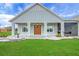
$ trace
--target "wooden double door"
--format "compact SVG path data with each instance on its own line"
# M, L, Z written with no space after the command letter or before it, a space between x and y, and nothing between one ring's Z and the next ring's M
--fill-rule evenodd
M34 34L37 35L41 35L41 24L35 24L34 27Z

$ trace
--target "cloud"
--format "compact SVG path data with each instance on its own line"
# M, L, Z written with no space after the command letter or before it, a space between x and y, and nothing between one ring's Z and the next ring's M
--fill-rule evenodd
M29 2L28 4L26 3L0 3L0 27L12 26L10 25L12 24L8 21L17 15L18 14L22 12L25 8L25 7L29 5Z
M29 5L29 3L0 3L0 14L11 14L15 15L21 12L25 9L25 7Z
M77 11L71 10L73 11L70 11L59 13L59 16L66 18L73 18L75 16L79 15L79 12Z
M12 26L10 25L12 24L8 21L11 20L14 16L14 15L2 14L0 14L0 27Z
M56 9L55 8L55 6L53 6L49 9L52 10Z
M79 4L79 3L77 4L73 4L75 3L70 4L66 3L67 4L62 3L64 4L61 3L59 4L53 4L51 8L51 10L58 14L60 16L66 18L72 18L77 15L79 15L79 6L78 8Z
M5 14L14 12L12 11L13 9L13 4L11 3L0 3L0 14Z
M66 18L67 16L67 18L70 17L77 15L75 14L77 13L65 14L61 14L63 13L60 14L58 15Z

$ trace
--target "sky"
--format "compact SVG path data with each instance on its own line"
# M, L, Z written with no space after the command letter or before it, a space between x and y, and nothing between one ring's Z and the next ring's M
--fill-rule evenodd
M31 6L31 3L0 3L0 27L4 27L11 26L11 23L8 21L10 20L20 13L24 11L30 4ZM79 15L79 3L45 3L41 4L48 8L53 12L57 14L61 17L65 18L69 19L67 18L72 18Z

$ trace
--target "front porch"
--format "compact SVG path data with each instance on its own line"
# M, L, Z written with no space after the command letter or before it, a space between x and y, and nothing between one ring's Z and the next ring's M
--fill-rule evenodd
M79 38L78 36L79 34L78 35L78 30L79 24L77 23L67 23L61 22L63 23L16 23L16 25L14 24L13 23L12 30L12 34L11 38L15 39L50 39L55 40L66 39L66 38L70 39L75 38ZM38 33L34 32L35 30L34 28L37 27L40 27L38 25L42 26L41 27L41 33L37 32ZM15 32L15 27L17 24L17 30L18 28L17 33L19 33L19 38L17 38L17 35L15 35L16 30ZM61 34L61 37L58 37L56 36L58 32L59 33ZM39 29L38 29L35 31L39 31ZM71 33L72 34L69 33L70 31ZM13 36L13 37L12 38L12 36Z
M39 22L35 23L16 23L17 27L17 33L22 34L28 36L46 36L44 37L51 36L55 36L59 33L62 35L60 36L64 36L64 23L63 22L61 23L45 23L47 22L43 23L37 23ZM15 28L15 24L12 24L12 35L15 35L15 31L16 33Z

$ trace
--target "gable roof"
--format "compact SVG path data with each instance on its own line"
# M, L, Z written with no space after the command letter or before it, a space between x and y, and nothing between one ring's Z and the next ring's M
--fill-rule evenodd
M9 21L11 22L15 20L19 17L26 12L30 11L28 10L35 6L38 5L42 7L52 14L53 14L61 20L65 21L55 13L50 10L44 6L39 3L36 3L29 6L29 7L18 15Z

